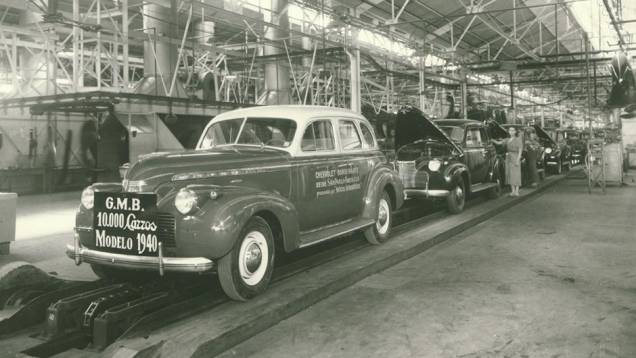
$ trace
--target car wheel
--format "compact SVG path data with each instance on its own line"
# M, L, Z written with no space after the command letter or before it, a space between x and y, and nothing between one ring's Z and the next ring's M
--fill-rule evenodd
M272 232L268 224L262 217L254 216L247 222L233 248L228 254L220 259L218 265L218 275L221 286L226 295L235 300L245 301L258 295L266 289L271 279L274 261L274 241Z
M447 197L447 207L449 212L455 214L462 212L464 207L466 195L465 192L465 185L463 180L460 180L450 191Z
M499 177L497 177L494 182L496 185L488 191L488 197L491 199L495 199L501 196L502 192L502 185L501 181Z
M390 197L385 190L378 200L377 210L378 210L375 224L365 231L365 236L370 243L375 245L383 243L389 239L392 228L392 210Z

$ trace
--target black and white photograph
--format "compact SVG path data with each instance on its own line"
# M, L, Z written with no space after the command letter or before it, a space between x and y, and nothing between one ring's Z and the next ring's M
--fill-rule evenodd
M636 0L0 0L0 358L636 358Z

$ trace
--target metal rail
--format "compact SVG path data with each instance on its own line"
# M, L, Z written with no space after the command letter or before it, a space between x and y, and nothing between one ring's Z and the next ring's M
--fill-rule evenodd
M175 322L221 305L228 300L210 275L189 277L188 283L184 285L182 280L155 280L142 284L130 282L114 282L103 280L88 282L63 282L39 289L27 288L0 292L0 299L10 304L24 302L26 303L10 317L0 322L0 337L14 335L18 332L30 334L40 332L38 337L44 340L41 344L22 350L23 354L36 357L48 357L73 349L102 350L119 338L144 335L169 323ZM281 265L275 268L273 282L281 281L313 267L319 266L367 246L366 241L354 234L342 240L337 240L282 256ZM445 216L443 205L422 205L417 201L394 213L397 222L393 234L399 234ZM470 208L486 200L480 196L466 204Z

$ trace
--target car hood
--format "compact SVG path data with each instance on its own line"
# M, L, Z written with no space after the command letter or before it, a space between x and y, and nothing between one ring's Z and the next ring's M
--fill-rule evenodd
M510 137L510 135L506 129L501 126L498 122L491 120L485 122L488 133L489 134L491 138L499 140Z
M409 107L399 111L396 117L395 136L395 148L399 149L404 146L419 141L427 142L431 141L450 144L461 153L462 151L437 125L430 120L419 110L413 107Z
M416 161L429 160L435 158L445 158L450 156L453 148L451 144L445 141L443 142L435 140L418 140L416 141L402 146L396 153L396 157L398 161Z
M545 143L550 145L551 147L558 148L558 145L546 131L538 125L534 125L534 128L538 138L540 139L541 143Z
M266 148L242 146L226 146L203 150L195 150L151 153L140 157L138 161L130 167L125 176L125 180L132 181L138 181L142 180L151 187L157 186L158 184L171 181L173 176L181 174L185 175L193 173L208 172L220 170L256 168L281 164L289 162L289 154L283 151Z

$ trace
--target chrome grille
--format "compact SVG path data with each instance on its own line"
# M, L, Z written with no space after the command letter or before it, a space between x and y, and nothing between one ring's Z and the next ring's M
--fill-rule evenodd
M397 169L401 180L405 188L427 188L428 186L429 174L424 170L418 170L416 167L415 161L397 161Z
M124 190L124 191L131 192L142 192L144 191L144 187L146 184L146 182L142 180L130 180L124 179L122 182L122 186Z
M397 161L397 167L399 176L405 188L411 188L415 187L415 178L417 171L415 165L415 161Z
M176 247L176 243L175 239L176 233L176 221L173 215L166 213L157 213L158 234L158 238L159 242L162 242L164 247Z

